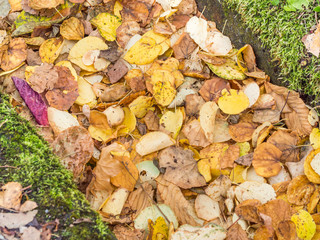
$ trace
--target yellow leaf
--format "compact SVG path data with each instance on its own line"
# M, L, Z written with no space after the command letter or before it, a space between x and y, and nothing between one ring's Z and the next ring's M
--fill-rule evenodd
M63 38L51 38L42 43L39 49L39 54L42 62L45 62L53 64L59 55L62 49Z
M236 184L245 182L245 178L247 169L245 166L238 165L236 164L234 168L232 170L230 174L230 178L232 181L232 182Z
M123 8L123 6L120 1L116 1L114 7L114 15L118 17L120 19L121 19L121 15L120 12Z
M312 182L318 184L320 184L320 175L317 173L319 172L317 168L314 169L311 165L312 161L313 162L315 163L319 161L320 148L319 149L313 150L309 153L304 163L304 172L307 177L311 183ZM317 164L313 166L315 167L319 165ZM316 169L317 171L317 172L315 171ZM313 161L314 160L316 161Z
M108 129L98 128L91 125L90 125L88 129L89 132L91 137L99 141L106 142L108 142L113 139L117 137L115 130L110 128Z
M154 103L152 97L144 96L140 96L137 98L129 104L129 107L132 112L135 116L139 118L143 118Z
M164 107L169 105L173 100L174 99L176 94L176 90L169 82L165 81L166 82L158 82L153 85L153 96L157 103L162 106Z
M170 71L161 69L154 71L151 77L151 83L154 84L158 82L169 82L173 87L175 83L175 78Z
M162 218L161 216L156 219L155 223L151 222L153 221L149 219L148 225L149 229L149 235L147 239L154 240L166 240L168 239L169 229L163 217Z
M26 80L30 85L29 79L33 74L34 73L37 66L27 66L25 70L25 76Z
M248 142L237 142L236 145L238 145L240 148L240 157L245 155L249 153L250 149L250 143Z
M153 38L149 37L142 37L141 39L132 46L124 56L124 60L132 64L143 65L152 63L160 54L162 50L162 49L161 45L157 44L155 40Z
M9 3L11 7L11 11L14 12L21 11L22 9L21 0L9 0Z
M97 70L95 69L93 64L88 66L83 63L82 59L84 55L85 54L89 51L94 50L107 50L108 48L107 44L100 38L96 37L88 36L77 42L71 49L69 53L68 59L73 63L79 66L80 68L89 72L96 72Z
M94 18L89 21L95 26L96 26L100 33L102 37L103 37L108 41L114 41L116 38L116 32L117 28L121 25L121 19L120 19L116 16L113 15L109 13L103 12L105 13L101 13Z
M311 240L314 235L316 231L316 225L312 217L307 211L303 210L299 210L298 212L293 215L292 214L291 220L295 223L298 237L305 240Z
M161 127L162 129L162 127L166 130L173 134L173 137L175 140L182 126L184 117L183 110L183 108L179 108L174 111L168 111L161 117L159 122Z
M203 159L199 161L198 162L197 164L199 172L205 179L207 183L208 182L212 179L211 174L211 169L210 164L208 159Z
M311 144L314 149L316 149L320 148L320 130L317 128L313 128L311 133L309 137L310 141Z
M96 100L96 96L93 91L92 88L92 86L86 81L85 81L83 77L78 77L78 87L79 95L75 102L77 104L81 106L82 106L85 104L89 105L89 107L93 107L95 106L97 102Z
M149 37L155 40L156 44L161 46L162 49L159 55L161 55L167 51L170 48L171 44L170 39L165 36L161 34L156 33L152 30L151 30L147 32L142 36L142 38L147 37Z
M124 119L122 123L120 125L125 127L121 129L118 131L118 136L123 136L133 131L136 127L136 118L132 111L127 107L125 107L123 108L124 114Z
M229 93L226 89L222 91L223 96L219 98L218 103L219 106L222 111L227 114L238 114L245 110L249 105L250 103L248 97L243 93L245 92L235 90L231 88Z

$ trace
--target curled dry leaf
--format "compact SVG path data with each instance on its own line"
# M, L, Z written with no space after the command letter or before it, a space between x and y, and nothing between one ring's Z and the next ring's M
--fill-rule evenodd
M315 190L315 187L313 183L309 182L308 178L304 175L302 175L292 179L292 180L288 186L287 191L287 198L290 203L298 205L303 205L307 204L310 200L310 198Z
M60 27L60 33L65 39L70 40L81 40L84 36L84 27L82 23L79 19L75 17L71 17L70 19L64 20Z
M297 133L295 132L290 132L282 130L279 130L275 132L268 138L267 142L268 142L274 145L280 150L282 151L281 160L283 162L298 162L300 159L300 151L298 147L297 149L297 145L300 139Z
M282 154L281 150L277 148L277 147L270 143L265 143L260 144L256 149L255 148L252 164L257 174L264 177L269 177L276 176L280 171L282 167L280 161Z
M237 142L243 142L250 141L252 138L252 136L256 128L255 124L250 122L239 122L238 124L230 125L229 128L229 133L232 139Z
M243 202L236 206L235 211L236 214L243 219L250 222L259 223L261 222L261 219L259 215L258 208L258 207L262 205L260 201L256 199L250 199L243 201Z
M1 187L0 192L0 206L9 209L13 209L18 211L20 208L21 201L22 195L22 187L20 183L16 182L10 182Z
M274 98L276 94L277 95L282 97L283 99L287 99L286 104L291 108L291 112L283 112L284 116L285 122L288 128L294 131L297 131L299 135L305 136L310 134L312 130L312 127L308 120L309 109L306 106L301 98L300 98L298 93L293 91L289 91L287 88L274 85L270 83L265 83L267 93L270 93ZM279 110L284 106L282 105L280 109Z
M78 90L78 84L74 77L69 69L69 68L61 66L56 66L55 68L57 69L58 75L58 81L56 81L54 85L54 89L48 91L45 95L46 98L50 106L60 110L68 110L75 102L79 95Z
M190 145L204 147L208 146L210 143L206 137L203 130L202 129L199 121L198 120L194 120L190 122L185 124L182 131L189 141Z
M194 153L190 150L183 150L182 148L173 146L163 150L158 154L159 162L159 166L167 169L163 177L163 178L168 181L175 184L180 187L186 189L194 187L198 187L206 185L206 182L203 176L198 172L197 163L193 157Z
M320 148L315 150L314 150L310 152L305 160L304 165L304 172L306 176L309 180L309 181L313 183L320 184L320 176L314 169L311 165L311 163L315 158L317 159L320 155Z
M73 172L74 178L77 179L83 171L86 164L91 158L93 154L94 146L93 141L89 133L85 128L78 126L73 126L61 132L55 140L52 145L54 153L59 156L63 165L68 169Z
M16 38L11 40L6 51L3 54L1 60L1 67L4 71L8 71L13 69L17 67L25 61L27 57L27 46L23 38Z
M173 184L167 181L160 175L157 179L159 193L165 204L169 205L177 217L179 221L183 224L189 224L193 226L198 226L203 224L203 221L196 216L195 210L193 206L186 200L181 191L180 188Z

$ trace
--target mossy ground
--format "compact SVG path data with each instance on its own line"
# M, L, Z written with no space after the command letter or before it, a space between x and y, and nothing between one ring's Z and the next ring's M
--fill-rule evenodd
M280 72L281 79L287 83L290 88L313 96L315 101L319 101L319 97L320 89L319 85L320 77L320 59L307 52L304 45L301 40L303 36L309 33L312 26L317 25L317 14L312 9L319 4L317 0L312 2L307 9L294 12L286 12L283 8L285 1L281 0L279 6L273 6L270 0L261 0L257 1L249 0L224 0L222 4L235 11L240 15L242 20L259 38L263 46L269 51L273 61L277 61ZM301 64L306 60L308 65Z
M39 204L39 212L37 216L37 220L42 223L58 219L60 223L58 231L53 239L61 238L70 240L74 239L78 240L85 239L116 239L96 212L91 209L83 194L78 190L73 182L71 173L60 164L59 160L51 151L48 144L38 135L35 128L31 126L29 122L19 116L10 105L7 97L0 94L0 166L10 166L16 168L0 167L0 186L10 181L16 181L21 183L25 187L31 185L31 193L28 193L27 197ZM88 218L92 220L92 223L83 223L71 225L75 220L81 218Z

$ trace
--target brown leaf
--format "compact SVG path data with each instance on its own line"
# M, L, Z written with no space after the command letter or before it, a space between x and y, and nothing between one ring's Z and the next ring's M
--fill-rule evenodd
M158 190L162 199L163 199L164 203L170 206L170 207L173 211L181 224L189 224L193 226L201 226L204 222L196 216L195 210L193 206L185 199L179 187L165 180L163 176L161 174L156 180L158 184Z
M239 158L240 154L240 149L239 145L235 144L234 145L230 145L228 149L226 151L223 157L223 158L220 159L220 165L221 169L232 168L233 168L235 160L236 160Z
M229 82L221 78L217 77L213 77L212 79L208 80L206 80L199 91L200 95L202 96L205 101L213 101L217 102L220 96L221 97L222 96L221 91L224 89L230 90L230 86Z
M34 210L26 213L0 213L0 227L5 227L9 229L13 229L23 227L32 221L36 215L38 211L39 210Z
M36 52L31 49L27 49L27 56L26 60L28 65L31 66L37 65L41 65L42 62L40 56L39 57L39 52Z
M280 222L291 219L292 211L291 207L289 203L281 199L276 199L268 202L260 206L258 206L258 212L266 215L270 217L272 221L272 225L273 229L277 229L278 226Z
M40 238L41 232L37 229L35 227L29 226L28 228L24 230L22 235L21 236L21 240L40 240Z
M117 42L122 48L126 48L125 47L131 38L135 35L140 33L141 31L140 25L135 21L123 21L123 23L118 27L116 31L117 35Z
M260 223L261 221L261 219L258 212L258 207L261 206L261 202L259 200L255 199L250 199L244 201L238 205L237 205L235 209L235 213L240 217L247 221L256 223Z
M286 181L274 184L272 186L274 189L278 197L279 196L282 194L286 194L287 190L287 188L291 180L287 180L289 181Z
M38 207L37 203L33 201L29 200L28 200L24 202L21 206L19 210L21 212L27 212L33 210Z
M144 238L144 231L136 229L133 229L133 228L129 226L122 225L116 224L113 230L113 232L118 240L129 240L127 239L134 240L143 240Z
M151 206L153 204L151 199L153 199L154 195L154 191L152 186L150 183L146 182L145 182L134 191L130 193L129 197L128 198L128 203L130 207L134 212L135 210L135 216L138 216L141 211L147 207Z
M196 14L198 10L197 7L196 1L194 0L182 0L179 5L178 8L178 12L176 13L181 14L189 15L192 14Z
M229 240L249 240L247 234L238 223L235 223L228 229L226 239Z
M206 185L206 182L203 176L199 173L196 160L193 157L194 153L190 150L183 150L182 148L173 146L163 150L159 152L158 156L159 160L159 166L167 169L164 175L164 179L173 183L182 188L186 189L194 187L198 187Z
M188 116L190 116L197 115L199 112L201 107L205 102L202 97L196 94L190 94L186 96L185 101L185 111Z
M173 16L169 18L169 20L176 29L177 30L181 29L181 28L185 27L186 23L190 20L190 17L187 15L180 15L174 14Z
M167 22L159 22L161 21L158 22L154 25L153 30L156 33L166 35L170 35L174 33L175 31L173 30L176 30L174 26L173 26Z
M123 8L120 12L122 17L122 21L125 22L130 21L134 21L138 23L143 27L147 22L148 17L149 15L149 11L147 5L143 2L130 0L123 3Z
M179 60L182 59L187 58L197 47L198 46L192 39L189 35L188 33L184 32L179 38L176 42L172 47L172 50L173 48L175 58Z
M45 95L46 98L50 106L63 111L69 109L74 103L79 95L78 90L78 84L71 72L69 68L61 66L56 66L55 68L57 69L58 73L58 81L56 81L54 85L54 89L48 91Z
M248 122L239 122L239 123L232 125L229 126L229 133L232 139L237 142L243 142L250 141L252 138L252 136L256 128L256 126L254 123Z
M137 92L145 90L146 88L144 76L141 70L139 69L131 69L124 77L126 81L130 87L133 92Z
M123 53L124 52L119 49L114 48L110 48L106 50L100 50L100 53L99 57L102 58L103 58L113 63L117 61L120 58Z
M243 156L242 156L235 160L236 163L244 166L249 166L247 167L251 166L253 159L253 153L248 153L250 154L247 154Z
M127 87L123 84L114 84L110 86L106 86L105 84L101 83L94 83L92 87L93 90L96 96L100 98L102 102L114 102L124 97L128 92L128 91Z
M275 110L267 109L263 109L259 110L255 110L254 113L252 121L258 123L263 123L269 121L267 122L275 123L279 122L280 118L280 111L276 109Z
M307 51L311 53L317 57L319 57L320 51L320 25L318 22L317 28L314 33L303 36L302 41L304 44L307 50Z
M79 19L75 17L71 17L70 19L64 20L60 27L60 33L65 39L70 40L81 40L84 36L84 27L82 23Z
M86 164L91 158L93 154L94 144L92 139L89 133L85 128L78 126L74 126L68 128L60 133L53 143L52 145L53 151L56 155L60 157L61 163L68 169L73 172L74 178L77 179L83 171Z
M59 79L59 76L58 69L51 64L45 63L44 62L41 66L37 66L32 74L29 78L28 80L30 84L30 85L36 92L41 93L45 91L46 90L52 90Z
M130 191L134 191L133 190L137 181L139 177L139 172L138 170L130 158L130 155L126 156L121 152L121 155L115 155L113 156L116 161L119 161L120 165L120 172L115 176L111 177L111 183L116 186L125 188ZM111 152L111 156L115 153Z
M123 77L127 74L128 70L128 68L126 64L125 65L124 60L120 59L113 65L110 65L108 68L108 74L107 72L110 81L112 84L117 82Z
M275 109L275 105L276 103L274 97L270 94L261 94L256 103L251 107L254 109L270 109L274 110Z
M268 142L274 145L279 149L282 151L281 161L284 162L296 162L300 161L300 149L296 147L299 141L300 140L298 135L294 132L289 133L288 131L283 130L279 130L275 132L268 138L267 142Z
M27 46L23 38L16 38L11 40L8 46L8 49L3 53L1 61L1 67L4 71L8 71L13 69L17 67L26 60L27 56Z
M296 225L290 220L284 220L286 221L282 221L278 224L278 228L276 230L276 235L278 238L278 240L296 240L297 238Z
M28 3L28 5L32 8L36 10L47 9L49 9L57 7L59 5L64 3L64 0L49 0L51 1L43 0L29 0Z
M256 231L254 236L254 240L273 240L275 239L274 236L273 232L269 232L269 230L264 226L260 226Z
M92 189L97 190L105 190L109 192L111 194L112 190L113 192L113 187L110 182L110 177L116 176L121 170L121 163L112 156L111 151L123 151L123 149L121 145L115 142L110 145L102 149L99 161L97 162L96 166L93 171L93 173L95 177L92 181Z
M19 210L21 202L22 194L22 187L20 183L16 182L10 182L1 187L0 192L0 206L9 209Z
M253 49L251 45L247 44L245 49L242 51L243 59L245 62L249 72L253 72L256 71L256 58Z
M276 176L280 171L282 167L280 160L282 153L277 147L270 143L265 143L260 144L256 149L255 148L252 164L257 174L264 177L269 177Z
M205 147L209 145L210 145L210 143L206 137L200 125L200 123L198 120L194 120L190 122L185 124L182 131L189 141L189 144L194 146Z
M315 190L315 187L313 183L309 182L308 178L304 175L301 175L297 177L293 179L292 179L288 186L287 192L287 196L288 202L294 204L299 205L303 205L307 204L310 200L310 198Z
M226 63L226 58L221 57L213 56L212 55L205 52L199 52L198 55L204 62L213 64L214 65L218 66L222 65Z
M95 110L91 110L93 111L90 111L90 115L89 119L90 125L91 125L97 128L106 129L110 129L110 125L109 127L107 116L103 113L99 111Z
M281 96L283 99L287 99L286 104L291 108L291 112L283 112L285 122L288 128L294 131L297 131L300 136L306 136L310 134L312 130L312 127L308 120L309 109L306 106L303 101L299 96L299 93L293 91L289 91L287 88L274 85L270 83L266 83L265 85L267 93L269 93L276 98L275 95ZM277 110L281 110L284 105L283 105ZM276 100L278 103L277 99ZM278 109L278 104L277 107Z
M149 110L148 111L144 118L144 121L148 129L148 130L155 131L159 130L159 120L160 120L156 113L152 112L154 111Z

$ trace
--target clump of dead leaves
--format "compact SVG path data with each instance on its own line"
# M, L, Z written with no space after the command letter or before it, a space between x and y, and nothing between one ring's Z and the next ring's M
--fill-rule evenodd
M199 239L265 239L318 239L320 235L320 192L320 131L317 127L319 119L316 111L305 105L298 93L270 83L268 76L257 67L254 52L250 44L235 50L229 38L216 29L215 23L207 20L198 12L195 0L146 0L132 1L85 0L55 1L9 1L11 8L10 18L17 11L12 34L1 31L1 66L4 77L2 86L12 97L12 102L20 112L42 125L41 133L52 145L53 150L61 159L61 163L72 172L80 190L85 193L93 208L99 212L104 220L110 223L119 239Z

